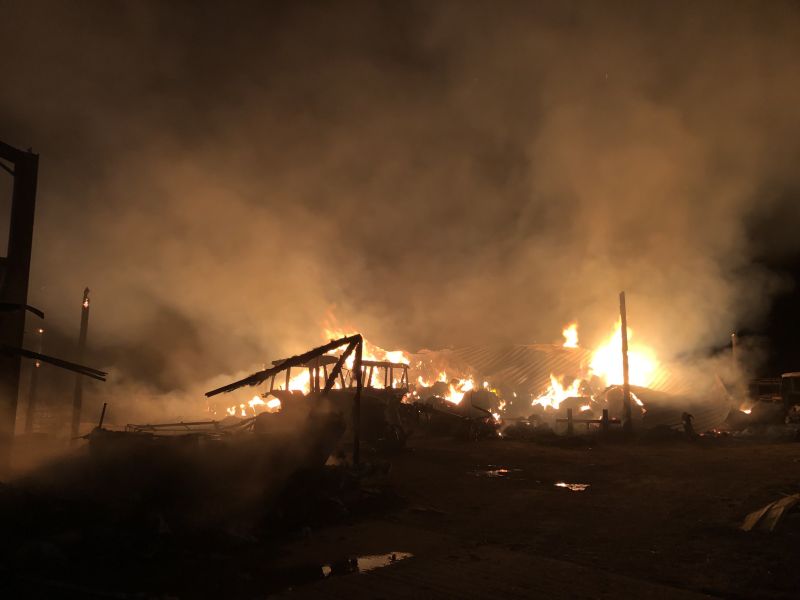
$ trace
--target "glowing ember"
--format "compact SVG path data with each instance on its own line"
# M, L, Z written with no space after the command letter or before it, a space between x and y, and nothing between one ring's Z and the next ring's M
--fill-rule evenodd
M556 482L554 486L568 489L571 491L585 491L591 484L579 483Z
M581 412L585 412L591 410L591 405L587 404L580 406L580 410Z
M741 412L745 414L751 414L752 410L751 408L746 408L748 409L740 409L740 413Z
M562 334L564 338L564 342L563 347L572 348L578 348L578 336L577 321L569 324L562 330Z

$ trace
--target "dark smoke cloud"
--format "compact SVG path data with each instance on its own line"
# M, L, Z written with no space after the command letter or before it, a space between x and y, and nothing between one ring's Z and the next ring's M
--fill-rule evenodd
M786 282L757 265L756 258L796 250L800 84L800 9L791 2L317 3L4 2L0 30L7 49L1 60L0 138L42 153L31 301L47 310L49 326L71 337L83 285L93 289L92 340L95 364L114 367L115 381L102 390L121 399L151 393L154 405L201 392L208 385L322 341L321 325L329 313L382 346L412 349L488 341L555 341L565 321L578 317L587 343L607 334L616 318L616 292L627 289L634 332L668 357L724 342L732 328L757 324L772 293ZM754 222L770 235L752 236Z

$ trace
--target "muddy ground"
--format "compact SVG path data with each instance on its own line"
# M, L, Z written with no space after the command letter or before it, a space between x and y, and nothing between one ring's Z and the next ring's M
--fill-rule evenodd
M0 589L12 597L85 598L318 598L690 598L707 596L729 598L796 598L800 583L800 514L789 514L773 533L739 531L744 515L783 494L800 492L800 443L771 444L714 439L652 443L579 441L570 446L504 441L457 442L450 439L412 437L406 450L392 457L388 476L380 468L359 488L341 489L340 478L331 477L324 495L298 488L282 515L297 509L290 527L249 532L232 530L186 534L177 532L168 514L137 516L134 524L118 524L97 505L76 516L74 504L59 504L51 497L28 496L12 488L6 489L5 523L31 533L21 546L10 548L0 566ZM368 555L385 555L387 566L359 574L347 558ZM60 527L37 527L37 515L42 513ZM10 520L9 511L17 511L29 521ZM587 485L581 492L556 483ZM301 498L319 496L305 507ZM362 569L375 559L360 560Z
M358 524L317 532L308 541L293 545L290 555L324 561L333 554L358 554L406 551L416 556L369 574L332 578L294 592L301 597L407 597L411 596L597 598L690 597L694 594L733 598L797 598L800 587L800 514L789 514L772 534L737 530L745 514L784 494L800 491L800 445L744 443L725 440L647 444L601 444L564 448L517 442L455 443L449 440L416 439L407 452L394 459L389 481L407 504L406 508ZM589 484L583 492L554 485L561 482Z

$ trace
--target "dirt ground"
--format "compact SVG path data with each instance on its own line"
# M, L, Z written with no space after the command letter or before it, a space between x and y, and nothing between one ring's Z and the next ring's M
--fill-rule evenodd
M800 443L768 444L727 439L674 440L656 443L559 438L552 444L503 440L467 442L421 436L412 438L404 451L391 457L388 475L378 460L362 483L343 467L331 468L328 483L315 479L292 491L276 522L282 532L268 528L259 533L222 529L180 533L170 512L131 511L124 517L89 490L76 501L15 486L0 486L0 523L5 530L0 547L0 597L19 598L336 598L698 598L702 597L796 599L800 588L800 513L788 514L773 533L742 531L738 528L746 514L783 495L800 491ZM360 559L356 571L348 558L393 554L399 559L365 573L362 568L375 559Z
M774 533L743 532L737 528L746 514L785 494L800 491L800 445L744 443L728 440L674 441L667 443L609 443L566 448L523 442L493 441L461 443L446 439L413 439L408 450L393 459L389 482L406 503L402 509L350 525L319 530L284 549L282 564L331 560L332 556L409 552L414 556L369 573L334 577L292 590L286 597L396 598L411 597L687 598L705 595L729 598L797 598L800 587L800 515L787 515ZM582 492L554 485L559 482L589 484Z

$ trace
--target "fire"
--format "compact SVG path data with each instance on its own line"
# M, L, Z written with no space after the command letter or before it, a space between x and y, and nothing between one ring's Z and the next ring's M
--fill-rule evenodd
M533 400L532 405L540 405L546 408L549 407L557 410L561 404L566 398L580 396L580 380L576 379L568 386L564 386L555 375L550 373L550 387L542 394Z
M578 339L578 330L577 321L569 324L562 330L562 334L564 339L563 347L570 348L577 348L579 344Z
M287 389L291 391L301 391L306 394L310 392L311 386L311 377L308 369L302 368L300 371L290 377L288 387ZM281 380L281 375L276 378L277 389L284 389L285 383L285 379Z
M432 387L435 382L441 382L446 383L448 380L447 375L445 371L440 371L437 376L435 380L428 379L424 379L421 375L417 377L417 382L420 386L425 387Z
M457 405L462 401L466 393L474 389L475 385L473 379L454 379L449 385L448 394L443 398L447 401Z
M262 412L268 412L272 413L279 412L282 407L281 402L278 398L274 398L267 400L258 395L254 395L250 400L227 408L226 411L228 415L245 417L257 415Z
M613 335L593 353L589 366L591 374L600 377L606 385L623 384L623 375L621 345L621 324L618 319ZM633 331L628 327L628 343L629 380L630 384L646 387L651 383L660 365L652 349L639 343L632 343Z
M606 386L623 384L621 323L618 319L612 335L592 353L587 371L582 374L587 381L593 376L599 377ZM652 382L660 366L653 350L649 347L637 342L631 343L633 332L628 327L628 342L629 382L633 385L646 387ZM533 400L532 404L557 409L565 398L580 396L581 378L575 379L568 385L551 372L549 389ZM564 327L562 333L565 339L563 347L578 347L578 338L577 323L570 323ZM632 393L632 398L637 405L643 406L643 402ZM580 410L588 410L587 405L583 405Z
M363 360L384 361L399 363L410 364L410 358L406 353L400 350L388 351L375 345L364 339L363 341L362 356ZM355 331L348 332L338 327L330 328L325 326L324 331L324 338L328 341L338 339L355 334ZM348 368L352 367L354 357L351 355L347 362ZM338 354L338 351L334 350L330 354Z

